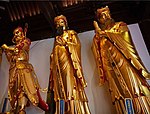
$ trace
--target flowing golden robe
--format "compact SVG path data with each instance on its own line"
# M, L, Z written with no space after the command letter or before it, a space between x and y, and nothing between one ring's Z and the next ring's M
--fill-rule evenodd
M6 50L5 52L8 60L10 64L9 73L9 89L8 94L10 102L12 109L13 110L17 109L17 105L20 106L24 105L26 106L28 99L32 104L37 106L39 102L39 98L36 90L40 88L35 74L34 71L33 67L29 62L29 47L31 43L29 39L26 38L23 40L18 44L14 47L14 50ZM26 97L26 100L23 98ZM14 112L17 113L19 112Z
M61 36L57 36L55 40L53 51L51 55L51 78L50 83L52 84L53 82L53 87L51 86L54 91L54 98L56 102L56 114L59 112L57 112L58 108L57 103L59 100L64 100L65 102L65 114L88 114L90 113L89 110L87 103L88 102L84 89L87 85L86 83L83 75L81 63L80 42L75 31L71 30L66 30Z
M104 84L105 81L108 80L110 94L111 94L113 104L116 106L117 113L120 114L124 114L126 113L125 102L125 98L131 98L133 103L134 111L135 114L149 114L150 112L150 87L145 78L149 79L150 75L145 68L142 63L138 55L132 42L130 34L126 24L123 22L117 22L112 28L103 30L103 34L101 29L97 26L96 31L97 31L94 37L93 42L92 48L95 58L100 78L100 85Z

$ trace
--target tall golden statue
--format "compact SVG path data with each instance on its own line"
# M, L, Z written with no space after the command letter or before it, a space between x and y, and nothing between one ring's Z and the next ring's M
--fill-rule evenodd
M50 86L54 91L54 99L56 103L56 114L59 114L63 109L59 108L63 100L64 104L64 108L65 106L63 113L68 114L90 114L89 108L88 105L88 100L85 93L84 89L87 85L84 78L81 63L81 47L79 39L76 32L73 30L68 30L68 26L66 17L62 15L55 17L54 22L55 22L57 31L59 35L57 35L55 39L53 51L51 55L50 67L51 73L50 82L51 86Z
M28 103L30 102L35 106L37 106L44 110L48 110L48 106L41 98L39 91L41 89L38 82L33 66L29 63L29 49L31 42L27 37L26 39L26 33L27 29L26 27L23 32L23 29L20 27L19 27L15 29L13 33L14 35L12 42L16 44L14 47L9 47L5 44L2 45L2 49L3 48L9 63L10 63L9 74L9 86L8 95L11 106L11 110L10 112L14 114L25 114L25 107L30 104Z
M131 38L128 27L127 27L126 23L122 22L115 22L111 17L110 12L108 7L107 6L105 7L97 10L98 24L95 20L94 22L95 32L96 32L93 40L92 48L95 58L100 78L100 85L103 85L106 80L108 81L110 94L111 94L113 104L115 105L117 113L120 114L124 114L130 111L134 112L136 114L150 114L150 87L146 80L150 78L150 75L145 68L142 63L136 51L132 41Z

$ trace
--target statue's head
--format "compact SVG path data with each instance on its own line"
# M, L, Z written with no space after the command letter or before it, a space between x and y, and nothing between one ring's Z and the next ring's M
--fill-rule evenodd
M14 36L12 40L13 43L16 43L23 39L24 39L25 36L24 35L23 29L21 27L17 27L14 31L13 34Z
M106 22L106 21L111 19L110 11L107 5L106 7L98 9L97 10L97 17L99 22L102 23L102 24Z
M61 16L58 16L54 18L54 22L56 26L56 28L63 27L63 31L65 29L67 29L68 25L66 17L63 15L59 15Z

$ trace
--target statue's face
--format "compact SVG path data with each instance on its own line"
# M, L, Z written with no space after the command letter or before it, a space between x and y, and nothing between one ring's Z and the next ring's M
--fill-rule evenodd
M14 36L15 42L17 42L23 39L24 35L22 30L18 29L15 29L14 32Z
M103 11L100 16L99 18L99 22L102 24L104 24L106 21L111 19L111 17L109 11Z
M56 28L61 27L66 27L66 23L63 19L59 19L56 23Z

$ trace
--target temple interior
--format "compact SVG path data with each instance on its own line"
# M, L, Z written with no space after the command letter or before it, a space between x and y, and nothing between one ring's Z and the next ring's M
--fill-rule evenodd
M79 33L87 31L92 30L94 29L93 24L93 20L97 19L96 18L95 13L97 8L105 7L106 5L109 6L111 13L112 17L117 21L123 21L127 23L127 24L131 24L138 23L141 29L142 34L147 47L150 54L150 40L149 36L150 16L150 2L146 1L99 1L77 0L66 0L48 1L50 0L42 1L35 0L33 1L23 1L25 0L17 1L5 0L0 2L0 36L1 40L0 41L0 46L4 43L10 44L11 45L12 32L14 28L20 25L20 26L24 26L25 23L28 23L29 27L28 32L28 37L33 41L54 37L55 36L54 17L61 14L65 15L68 19L69 27Z
M150 21L150 2L146 1L111 1L97 0L93 1L87 0L46 0L42 1L38 0L33 0L29 1L23 0L18 1L4 0L0 2L0 46L3 48L0 48L0 114L4 114L10 111L15 112L15 114L41 114L82 114L85 110L87 114L124 114L120 111L131 111L134 113L138 107L142 114L146 114L149 113L149 107L150 102L148 102L150 93L149 87L150 81L146 78L140 76L150 76L148 72L150 72L150 37L149 33ZM109 16L107 7L108 5L111 16L115 21L111 20L105 21L107 26L97 26L93 24L93 20L97 21L97 9L105 7L107 9L104 16ZM57 96L60 92L60 96L65 93L68 98L67 100L62 99ZM70 113L66 113L65 106L71 107ZM43 111L43 107L46 108L46 102L49 107L49 111ZM8 94L10 90L13 92L12 100ZM100 81L102 81L105 80L104 86L100 86ZM102 27L106 27L102 32L97 31ZM55 23L54 18L60 15L65 15L57 18ZM56 24L60 24L60 28L55 27ZM34 102L34 98L39 103L38 105ZM129 39L131 34L132 41L124 38ZM81 108L81 113L76 112ZM11 110L13 105L15 110ZM133 104L132 103L133 98L135 100ZM129 102L132 102L128 108ZM102 36L104 32L106 36ZM128 93L130 97L127 99ZM100 11L103 15L103 10ZM32 98L32 93L35 93ZM25 99L22 100L22 95ZM108 76L106 80L105 75ZM120 22L119 24L114 22ZM20 78L21 75L24 78ZM33 87L34 83L36 87ZM113 25L110 30L111 25Z

